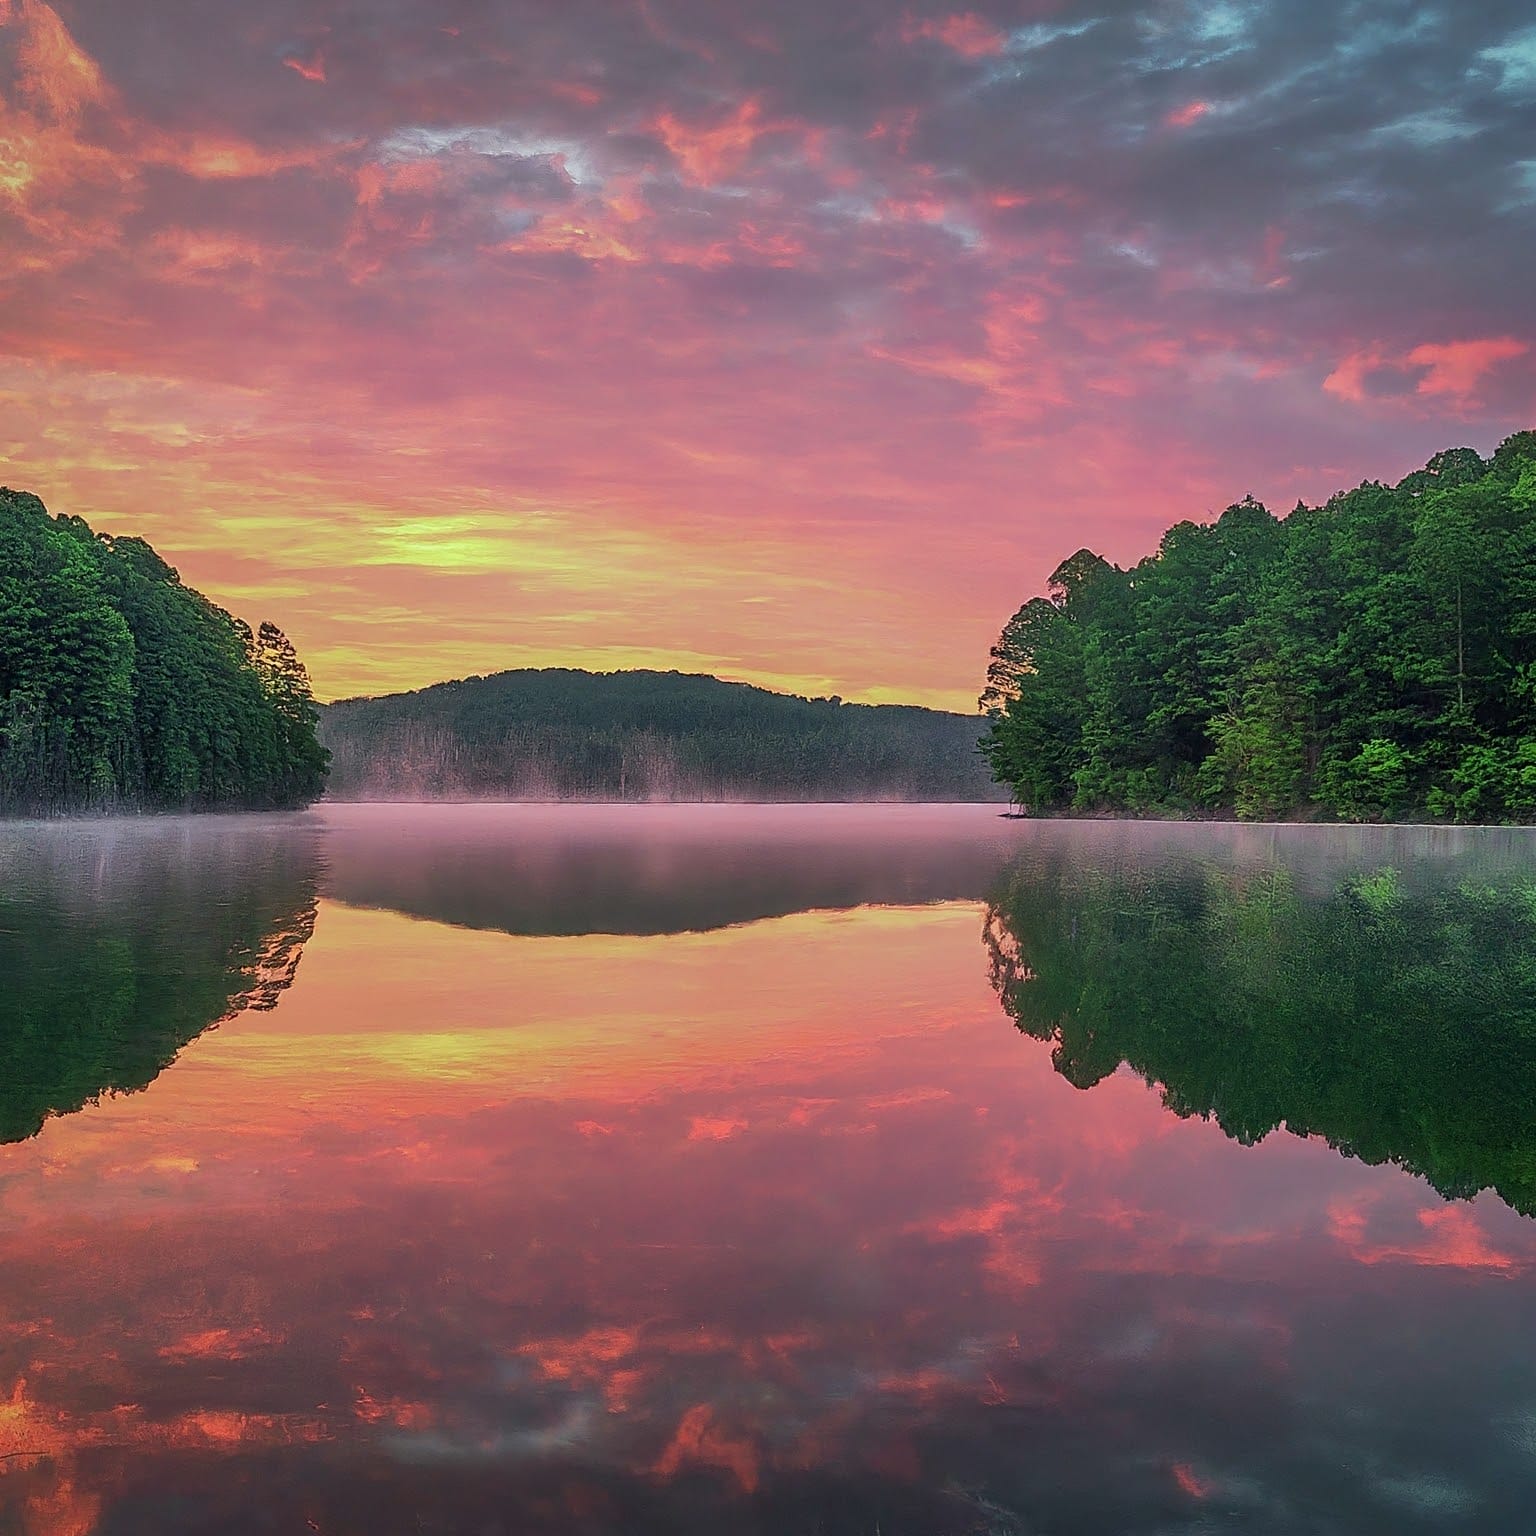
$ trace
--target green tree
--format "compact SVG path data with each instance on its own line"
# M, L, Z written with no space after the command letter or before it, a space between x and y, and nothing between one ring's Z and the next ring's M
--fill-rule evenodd
M1074 774L1087 715L1084 639L1093 618L1120 574L1094 553L1083 549L1057 568L1050 579L1048 597L1031 599L1013 616L994 650L982 705L992 720L981 747L998 780L1010 784L1015 802L1034 808L1055 808L1071 802L1075 792Z
M1092 605L1072 605L1071 646L1062 644L1048 614L1026 604L995 652L1008 686L992 692L988 756L994 773L1037 808L1266 817L1526 819L1533 817L1525 742L1536 741L1536 431L1510 437L1488 461L1471 449L1449 449L1393 487L1373 481L1277 520L1251 498L1228 508L1214 523L1180 522L1165 533L1154 556L1097 581Z
M272 692L250 659L250 630L183 583L142 539L98 536L78 517L51 517L35 495L0 489L0 811L298 805L313 799L323 783L324 757L318 746L303 668L281 637L274 641L284 682Z
M283 779L281 798L292 803L316 797L323 787L328 754L319 744L316 734L319 717L307 671L288 636L272 623L262 623L253 640L248 641L248 654L278 728Z

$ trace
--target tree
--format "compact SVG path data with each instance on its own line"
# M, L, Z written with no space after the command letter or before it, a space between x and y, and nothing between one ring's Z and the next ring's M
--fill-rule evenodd
M303 804L319 794L325 769L303 667L277 631L274 644L282 685L269 693L249 654L250 631L183 583L142 539L98 536L79 517L51 517L35 495L0 489L0 811L147 807L176 809Z
M1394 487L1371 481L1279 521L1251 497L1229 507L1213 523L1182 522L1166 531L1155 553L1122 574L1082 551L1057 570L1050 601L1024 605L994 649L987 755L995 774L1034 806L1185 814L1202 809L1245 816L1531 818L1527 743L1536 741L1536 431L1512 436L1486 461L1472 449L1448 449ZM1072 621L1059 629L1050 609Z
M1049 597L1031 599L1013 616L993 650L982 707L992 720L981 747L998 780L1012 785L1014 802L1034 808L1054 808L1069 802L1075 791L1074 771L1086 715L1084 635L1119 573L1099 556L1084 548L1057 567L1048 583Z
M1486 516L1488 497L1480 494L1476 481L1427 492L1413 524L1413 555L1418 568L1424 575L1428 599L1445 616L1445 661L1441 672L1454 689L1457 720L1464 720L1467 714L1469 608L1474 629L1478 608L1492 580L1497 551Z
M250 645L249 654L266 699L277 721L280 735L284 801L294 804L315 797L322 790L329 754L319 745L316 734L319 717L307 671L288 636L274 624L263 622Z
M906 706L874 706L792 696L705 676L643 671L596 673L567 669L521 669L378 698L338 701L322 710L322 737L333 754L329 782L334 795L355 797L490 796L512 798L848 800L864 798L971 800L998 798L978 749L981 718Z

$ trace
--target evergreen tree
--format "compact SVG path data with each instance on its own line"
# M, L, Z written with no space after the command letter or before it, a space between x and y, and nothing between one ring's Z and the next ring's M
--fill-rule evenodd
M1165 534L1156 553L1124 573L1099 563L1088 604L1062 603L1057 588L1018 611L995 649L984 702L991 719L983 750L998 776L1029 809L1377 820L1424 816L1471 820L1529 819L1536 814L1536 431L1511 437L1488 462L1469 448L1442 453L1393 488L1372 482L1279 521L1251 498L1229 508L1214 524L1181 523ZM1085 551L1072 560L1086 570L1098 559Z
M0 489L0 813L121 808L295 807L316 798L323 786L326 759L315 738L316 715L302 665L281 631L270 629L271 667L257 666L250 629L181 583L178 576L144 540L97 535L78 517L51 517L34 495Z

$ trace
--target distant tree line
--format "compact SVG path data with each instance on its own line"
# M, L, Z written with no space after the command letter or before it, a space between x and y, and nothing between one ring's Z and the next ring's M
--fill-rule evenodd
M470 678L404 694L339 702L324 708L320 735L331 753L330 793L354 799L470 798L649 800L750 799L809 800L872 799L984 800L1000 798L977 747L980 726L976 718L905 706L864 706L833 698L807 699L697 675L650 671L603 673L543 668Z
M1536 431L1507 439L1488 462L1466 447L1442 453L1393 488L1373 482L1278 520L1252 498L1230 507L1213 524L1179 523L1165 534L1156 554L1125 571L1082 549L1054 571L1047 595L1024 604L994 646L982 708L992 719L983 747L998 780L1030 811L1232 815L1257 819L1524 821L1536 818Z
M98 535L79 517L51 517L36 495L0 488L0 813L42 813L86 809L184 809L292 807L314 800L324 785L325 756L316 738L317 714L305 668L281 629L265 623L256 632L180 582L178 575L141 539Z

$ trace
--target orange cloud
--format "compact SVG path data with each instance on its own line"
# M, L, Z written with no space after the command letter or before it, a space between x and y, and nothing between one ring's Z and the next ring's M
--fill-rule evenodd
M271 268L277 263L274 253L260 242L224 232L176 228L162 230L153 239L153 250L165 263L164 271L174 274L178 281L190 282L216 280L226 282L234 269L245 268L255 270Z
M343 147L309 145L280 150L260 148L244 141L212 135L184 137L154 135L146 138L139 150L140 163L167 166L195 179L213 181L260 179L297 167L312 166L338 158Z
M161 1357L170 1360L216 1360L231 1361L243 1359L256 1350L271 1348L283 1341L258 1325L239 1328L216 1327L189 1334L162 1347L160 1351Z
M595 1329L576 1338L534 1340L521 1346L520 1352L533 1358L546 1378L562 1381L603 1379L613 1366L636 1355L640 1348L639 1328L615 1328Z
M1206 1500L1214 1490L1214 1484L1202 1477L1187 1463L1175 1463L1172 1469L1174 1479L1180 1489L1194 1500Z
M671 1441L654 1466L654 1476L669 1480L686 1466L699 1465L719 1467L732 1474L744 1492L751 1493L756 1489L759 1479L759 1458L755 1445L746 1437L733 1437L719 1428L710 1405L700 1404L689 1409L684 1415Z
M60 122L75 119L88 107L108 101L108 93L98 64L81 49L56 11L42 0L15 0L0 12L0 26L20 26L22 36L15 55L20 99Z
M880 87L818 106L780 87L799 44L777 15L677 32L657 6L641 18L697 78L635 78L586 45L571 49L555 7L509 124L507 100L479 93L486 61L429 26L410 46L434 52L430 69L353 54L343 81L329 33L269 37L262 57L329 88L300 89L277 120L240 90L139 95L147 75L126 45L98 59L45 0L5 0L0 7L0 214L8 230L0 334L3 476L115 532L149 536L213 599L293 633L324 697L401 688L512 665L678 666L806 692L970 709L996 631L1070 542L1128 564L1165 525L1250 487L1273 502L1321 498L1346 479L1439 446L1430 422L1508 393L1518 329L1509 318L1424 347L1341 334L1326 393L1360 403L1378 382L1401 385L1372 415L1376 439L1307 448L1327 432L1286 380L1306 378L1318 345L1279 318L1306 301L1275 238L1250 226L1220 256L1201 235L1142 209L1114 283L1098 281L1105 232L1124 228L1092 169L1075 176L1043 155L975 165L929 87L937 77L887 45L899 37L965 60L1008 53L1007 31L971 10L912 17L866 41ZM1254 407L1255 432L1221 447L1168 431L1165 410L1194 422L1207 402L1270 382L1292 402L1288 422ZM1264 297L1264 313L1221 323L1226 292ZM1200 101L1174 105L1172 127L1208 106ZM952 146L928 161L930 134Z
M748 1123L745 1119L729 1116L697 1116L692 1118L686 1138L692 1142L728 1140L734 1138L748 1128Z
M676 161L685 180L697 186L713 186L738 169L764 137L783 132L788 124L764 119L761 101L749 96L732 111L707 123L682 119L670 111L662 112L651 126Z
M21 1509L19 1530L27 1536L94 1536L98 1531L103 1500L100 1493L80 1487L76 1477L52 1465L43 1487L29 1492Z
M6 253L9 271L52 270L114 238L125 205L122 158L90 137L83 120L90 109L111 107L112 96L93 60L83 53L55 11L40 0L17 0L0 13L0 43L9 31L17 77L16 101L10 104L0 95L0 205L7 205L33 243L16 245Z

